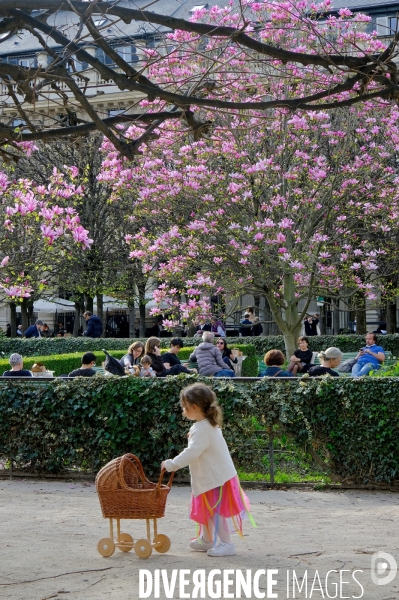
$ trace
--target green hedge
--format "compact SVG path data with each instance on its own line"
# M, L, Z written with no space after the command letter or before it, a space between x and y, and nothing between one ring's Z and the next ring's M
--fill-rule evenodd
M126 452L138 454L149 473L158 472L161 460L173 456L186 445L189 424L181 418L178 397L180 388L200 377L183 376L148 381L136 378L120 379L117 386L114 379L96 378L85 380L57 380L40 383L2 380L0 387L0 455L13 458L16 467L39 473L57 473L73 468L94 471L111 459ZM281 381L265 378L250 384L202 378L214 388L225 411L224 433L237 466L250 469L256 448L252 438L259 427L274 426L312 449L340 478L365 483L371 481L392 483L399 478L399 383L398 379L348 378L326 378L318 380L304 377L300 381L288 379Z
M0 352L7 356L14 352L20 353L24 356L44 356L77 352L82 354L88 351L100 351L103 347L107 350L122 350L126 353L128 346L138 339L111 338L101 339L89 339L81 337L79 338L20 339L14 338L0 338ZM354 352L364 345L366 336L350 334L352 335L324 336L315 336L310 338L310 347L312 351L319 351L332 346L338 347L344 352ZM226 338L229 347L233 348L243 344L251 344L255 346L257 355L262 358L268 350L275 349L285 350L283 336L260 336L251 337ZM399 334L379 336L379 344L386 350L399 357ZM183 338L185 346L190 347L196 346L201 342L201 338ZM168 348L170 344L170 338L161 338L161 348Z
M48 370L53 371L55 376L68 373L80 367L81 363L82 352L76 352L72 354L62 354L35 356L24 356L24 367L30 369L35 362L42 362ZM242 372L242 376L251 377L255 377L258 373L258 366L255 347L252 345L245 345L241 344L234 347L238 347L247 357L243 363ZM180 360L187 360L195 348L184 347L179 353ZM0 360L0 374L9 369L10 367L8 359L4 358ZM97 366L101 365L105 358L103 351L94 350L97 360ZM113 356L119 359L126 354L126 350L117 350L113 349L109 351ZM162 349L163 354L168 349Z

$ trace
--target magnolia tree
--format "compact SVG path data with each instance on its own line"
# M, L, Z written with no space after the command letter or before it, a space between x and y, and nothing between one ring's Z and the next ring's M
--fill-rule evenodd
M167 302L176 318L205 317L209 312L208 297L216 292L232 297L244 293L263 294L285 339L287 353L292 355L305 313L313 296L363 292L368 299L374 299L379 260L385 256L384 233L397 228L398 202L395 156L399 146L398 109L381 100L332 111L292 112L284 108L275 108L264 115L237 111L234 116L219 113L206 139L196 140L175 123L164 124L158 144L145 147L143 157L132 164L121 158L105 166L107 182L113 181L115 199L127 185L135 190L134 219L146 214L168 216L169 227L162 230L143 228L127 241L132 244L131 258L142 259L144 272L157 267L157 276L163 283L154 295L158 302ZM234 88L237 99L248 93L274 96L283 86L286 95L288 79L294 95L300 90L315 94L321 81L310 82L308 70L277 61L268 72L247 70L245 52L232 47L228 63L223 63L213 74L215 89ZM325 26L309 20L312 36L299 38L291 32L287 19L288 9L279 9L259 33L262 38L313 51ZM355 23L348 22L348 11L342 11L341 17L328 20L335 45L341 49L357 41L362 50L375 51L380 43L357 28L367 18L357 15ZM170 60L159 69L154 65L151 75L177 88L185 77L207 77L208 55L192 63L188 52L185 61ZM177 32L169 37L189 45L196 42L186 32ZM269 4L251 4L261 20ZM203 17L212 21L221 17L215 8ZM125 133L134 140L139 132L133 127ZM210 53L215 42L211 40L206 50ZM339 102L344 102L346 92L341 92ZM303 311L297 309L302 299Z
M348 106L376 97L398 101L397 32L385 31L393 37L380 41L365 32L370 18L363 15L353 16L348 9L342 8L334 14L333 0L277 0L228 2L222 9L214 5L209 9L193 7L192 19L188 21L179 17L189 12L190 4L183 3L172 16L159 14L129 1L121 2L98 0L0 0L0 48L12 38L34 37L40 52L36 66L24 66L13 61L1 61L0 80L3 86L3 101L10 116L10 105L25 124L23 130L17 129L5 117L0 128L0 153L5 159L16 158L19 141L29 141L63 139L67 136L84 136L96 129L106 135L122 155L131 158L140 153L142 145L149 142L160 123L171 120L183 122L185 128L198 138L207 133L213 114L223 112L232 115L239 109L255 115L279 107L295 110L333 109L337 106ZM87 69L93 69L102 81L111 82L120 90L128 92L126 112L106 119L97 101L92 102L90 77ZM147 66L114 42L118 40L142 47L154 40L158 48L148 55ZM115 124L132 122L141 124L134 138L124 135L125 129L117 130ZM148 99L147 109L137 106L143 97ZM132 30L125 26L133 21L141 24ZM63 119L55 118L58 108L62 106ZM200 109L212 111L210 115L201 114ZM319 25L317 19L325 19L324 25Z
M82 227L77 211L70 205L83 194L83 189L71 181L76 174L74 167L69 167L70 178L64 177L55 169L47 185L37 185L29 179L10 180L5 173L0 173L0 206L3 217L3 233L0 243L0 250L2 257L0 272L0 288L8 301L19 302L41 292L50 286L53 279L54 271L62 260L67 262L76 247L88 248L92 241L88 236L88 231ZM29 323L23 322L24 327Z

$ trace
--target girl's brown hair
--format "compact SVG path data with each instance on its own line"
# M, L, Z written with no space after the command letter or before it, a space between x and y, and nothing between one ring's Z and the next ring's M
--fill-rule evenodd
M210 387L202 383L197 382L181 390L180 395L180 403L182 407L189 405L195 405L199 407L212 426L216 427L217 426L221 427L223 419L222 410L218 403L215 392Z
M309 346L309 341L308 337L304 336L300 336L297 341L298 345L299 343L299 342L303 341L307 343Z
M145 354L154 353L155 346L160 346L161 343L159 338L155 337L151 337L146 341L145 348Z

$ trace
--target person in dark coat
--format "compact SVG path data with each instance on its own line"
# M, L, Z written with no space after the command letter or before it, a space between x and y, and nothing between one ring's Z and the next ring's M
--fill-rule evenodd
M254 335L253 334L252 325L253 325L252 321L249 319L250 315L249 313L245 313L244 318L244 319L240 321L241 328L240 326L239 331L240 336L245 337Z
M25 332L25 338L37 338L42 337L41 333L43 326L43 321L41 320L37 320L35 324L35 325L30 326Z
M103 325L101 319L97 316L93 315L90 311L86 311L83 315L86 321L87 328L83 335L87 337L96 338L101 338L103 331Z
M263 333L263 327L261 323L259 321L259 317L255 316L253 319L252 335L255 336L261 336Z
M317 327L319 323L319 316L316 312L314 316L307 315L307 316L304 321L304 324L305 336L309 337L318 335L317 328Z

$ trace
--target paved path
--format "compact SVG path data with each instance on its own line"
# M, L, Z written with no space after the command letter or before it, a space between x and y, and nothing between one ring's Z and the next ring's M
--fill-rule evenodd
M251 570L253 576L258 569L278 569L277 584L273 589L278 598L328 598L324 579L329 570L344 570L342 592L335 596L334 583L340 574L330 573L327 590L331 597L361 597L370 600L399 600L399 575L389 584L380 587L371 582L371 557L374 552L383 551L391 553L399 563L399 498L396 494L371 492L259 491L249 491L253 515L259 527L254 530L246 523L244 541L237 540L239 555L218 560L186 549L188 540L195 535L195 527L187 519L188 487L174 487L169 497L166 518L159 521L159 531L168 535L173 543L167 555L154 553L148 560L139 560L133 552L123 553L117 550L112 557L106 559L97 554L96 546L99 539L108 535L108 522L102 518L95 489L92 484L79 483L0 480L0 599L41 600L52 598L67 600L135 600L139 598L139 569L166 569L168 577L172 577L173 569L206 570L216 569ZM136 538L145 536L144 522L125 522L124 530L129 532ZM308 591L292 593L292 570L301 584L307 571ZM262 575L259 580L260 592L267 595L266 578ZM363 570L355 575L365 591L352 579L354 569ZM320 578L324 597L315 578L316 569ZM182 598L178 586L170 597ZM287 592L287 570L291 583L289 596ZM166 598L161 585L159 598ZM234 594L235 587L225 588ZM309 593L315 581L314 592Z

